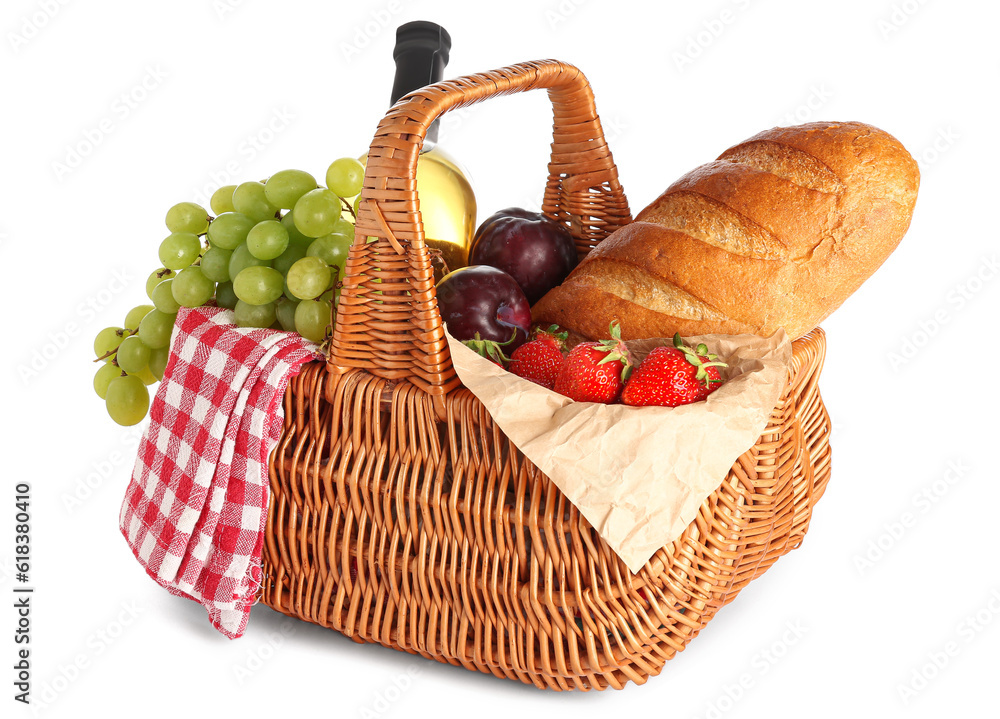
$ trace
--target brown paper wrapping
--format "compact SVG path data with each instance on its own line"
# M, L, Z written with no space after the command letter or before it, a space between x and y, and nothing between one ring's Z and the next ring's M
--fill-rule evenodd
M739 456L752 447L762 434L786 384L792 355L791 343L781 329L770 338L747 335L707 335L685 338L691 347L703 342L730 366L722 370L726 382L705 401L679 407L635 407L576 402L505 371L448 335L453 364L460 379L483 403L497 424L529 460L548 476L635 574L657 550L676 539L696 516L699 506L722 482ZM654 347L673 342L668 338L627 342L639 361Z

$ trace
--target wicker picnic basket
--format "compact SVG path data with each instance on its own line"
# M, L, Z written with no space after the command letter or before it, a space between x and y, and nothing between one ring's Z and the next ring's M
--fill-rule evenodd
M311 363L291 381L285 397L285 430L270 460L271 496L263 558L262 602L282 613L331 628L359 642L370 642L554 690L619 688L657 674L744 586L801 542L830 473L829 419L816 386L826 348L821 329L794 342L793 374L758 444L741 456L680 538L659 550L634 576L558 489L503 434L453 370L435 299L433 271L423 234L414 179L417 157L429 124L441 114L497 95L546 88L554 108L554 137L543 211L570 229L582 253L632 218L584 76L574 66L542 60L440 83L411 93L387 112L371 144L355 240L347 265L328 361Z

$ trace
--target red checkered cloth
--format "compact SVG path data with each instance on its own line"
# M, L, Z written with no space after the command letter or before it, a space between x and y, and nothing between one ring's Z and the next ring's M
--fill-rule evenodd
M268 458L280 435L283 422L283 395L288 379L298 373L303 363L318 357L318 347L294 333L234 326L232 311L209 308L181 309L175 321L168 364L150 410L150 417L120 513L120 528L134 554L150 576L171 593L198 601L206 608L212 625L231 639L243 635L261 578L261 556L269 496Z

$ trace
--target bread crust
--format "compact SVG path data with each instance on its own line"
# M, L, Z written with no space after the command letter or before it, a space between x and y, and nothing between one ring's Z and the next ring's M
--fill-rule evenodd
M533 319L540 323L556 323L588 339L607 337L611 319L619 319L625 339L691 334L748 332L768 336L782 326L792 339L805 335L845 301L889 256L909 227L919 183L917 164L895 137L864 123L812 123L795 127L770 129L726 150L718 159L688 172L636 216L636 221L612 233L587 256L561 285L548 293L533 307Z

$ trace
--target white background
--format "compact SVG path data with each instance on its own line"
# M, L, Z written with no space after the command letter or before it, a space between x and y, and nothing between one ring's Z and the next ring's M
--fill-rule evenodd
M556 711L580 716L731 717L930 717L998 714L993 692L1000 660L996 374L997 243L996 122L1000 9L994 2L905 0L648 2L321 2L261 0L143 3L120 0L5 0L0 16L3 113L0 137L0 284L9 326L4 339L4 465L0 520L0 715L30 715L13 701L13 486L22 479L33 483L33 693L49 716L79 716L83 709L154 718L227 709L240 716L533 716ZM231 642L211 629L201 608L158 588L134 561L116 526L139 432L112 424L91 387L93 335L145 300L143 283L156 261L166 208L215 188L295 166L321 177L331 159L363 153L389 100L394 26L414 18L441 21L454 37L449 77L548 56L575 63L589 76L633 212L642 208L678 176L763 128L820 119L867 121L895 134L921 162L922 184L911 230L884 266L825 323L830 349L820 385L834 422L833 477L803 545L743 592L657 678L619 692L558 695L351 640L256 606L245 637ZM538 202L543 184L551 118L544 93L480 105L443 123L442 140L467 166L478 191L481 219L497 208Z

